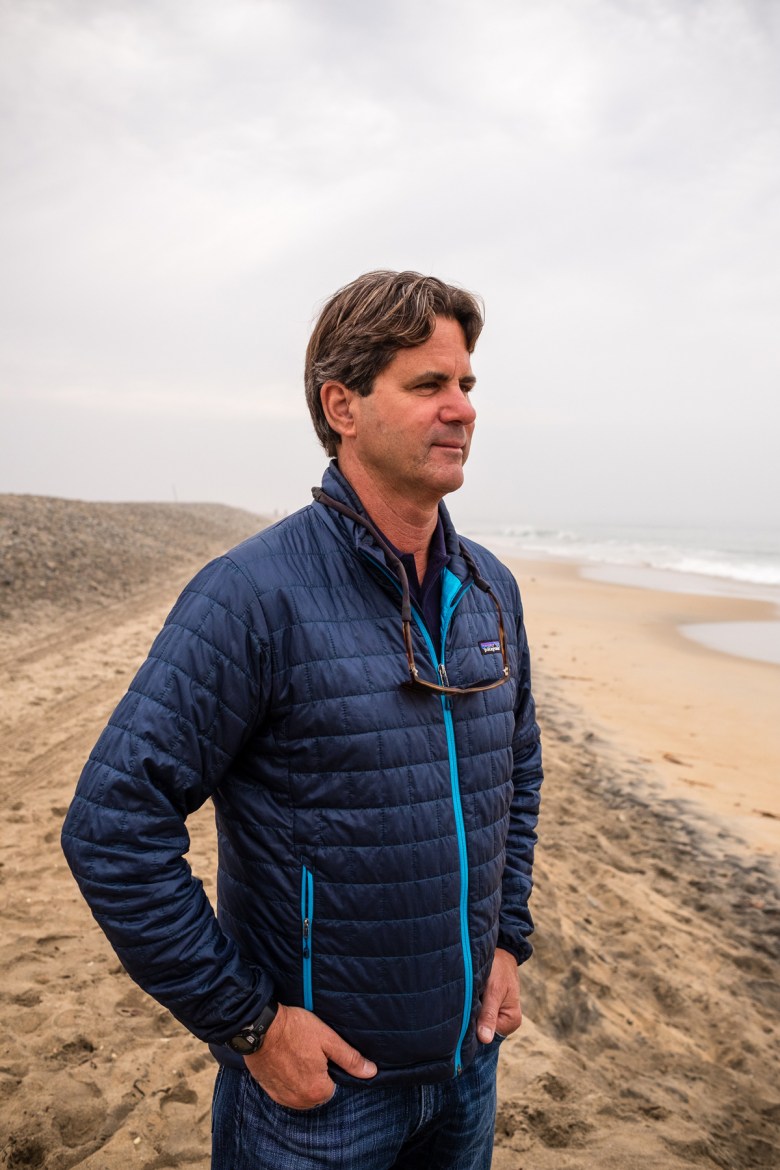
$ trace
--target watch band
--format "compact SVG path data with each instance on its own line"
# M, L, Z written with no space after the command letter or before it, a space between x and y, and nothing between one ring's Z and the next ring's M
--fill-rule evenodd
M229 1040L225 1042L226 1046L238 1054L243 1056L255 1053L262 1047L266 1034L277 1014L278 1004L275 1000L270 1000L253 1023L239 1032Z

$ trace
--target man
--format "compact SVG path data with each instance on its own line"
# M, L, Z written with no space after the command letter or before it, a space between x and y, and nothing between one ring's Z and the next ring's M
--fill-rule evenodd
M306 351L306 394L317 434L333 460L311 504L206 567L184 591L85 767L62 836L68 860L95 915L131 976L214 1050L221 1064L214 1095L214 1170L305 1170L313 1166L471 1170L491 1165L498 1041L522 1022L516 965L529 957L531 873L541 767L520 599L513 577L489 552L457 536L441 498L461 486L475 420L470 356L482 327L481 309L471 294L415 273L373 272L338 291L324 307ZM186 815L212 797L219 834L218 917L186 864Z

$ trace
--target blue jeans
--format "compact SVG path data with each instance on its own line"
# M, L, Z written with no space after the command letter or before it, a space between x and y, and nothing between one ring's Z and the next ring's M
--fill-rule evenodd
M362 1170L490 1170L496 1110L496 1072L499 1042L488 1045L480 1045L474 1061L458 1078L435 1084L371 1088L370 1082L348 1086L338 1085L330 1101L311 1110L299 1111L274 1103L248 1072L221 1066L214 1091L212 1170L312 1170L319 1167Z

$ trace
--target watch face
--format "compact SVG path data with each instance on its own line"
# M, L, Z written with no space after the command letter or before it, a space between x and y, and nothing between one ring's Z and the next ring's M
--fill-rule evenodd
M257 1020L250 1026L245 1028L231 1039L225 1042L227 1047L241 1055L247 1055L255 1053L262 1045L266 1033L277 1014L278 1006L275 1001L269 1001Z
M251 1039L243 1034L240 1034L232 1038L228 1045L232 1050L242 1055L246 1055L250 1054L255 1050L257 1043L257 1035L252 1035Z

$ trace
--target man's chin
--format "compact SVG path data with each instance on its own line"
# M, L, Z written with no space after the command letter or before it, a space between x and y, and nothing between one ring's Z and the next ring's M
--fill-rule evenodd
M444 496L459 489L464 483L463 454L461 448L433 448L425 465L419 468L417 496L418 500L424 496L439 500Z
M454 468L453 466L447 473L437 477L437 486L441 496L448 494L457 490L464 484L464 475L462 467Z

